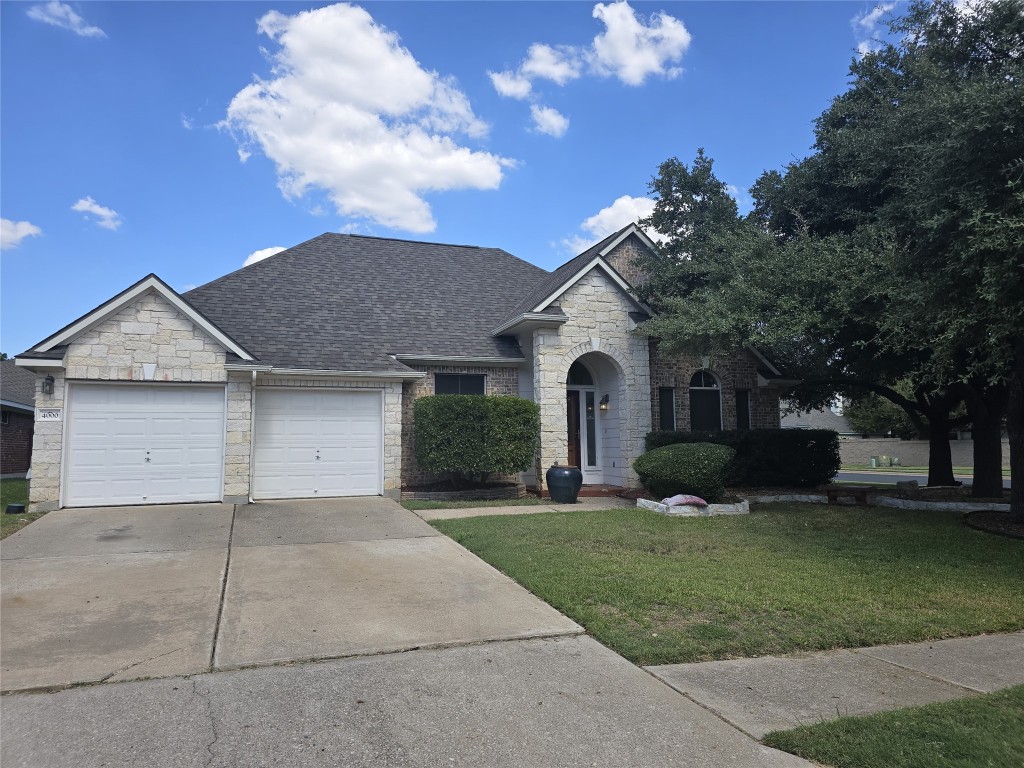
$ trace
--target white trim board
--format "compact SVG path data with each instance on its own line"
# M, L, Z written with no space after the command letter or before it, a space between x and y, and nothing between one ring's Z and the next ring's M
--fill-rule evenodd
M151 290L155 291L166 301L226 349L245 360L254 360L253 356L240 346L181 298L177 293L155 275L149 275L121 294L109 300L61 331L32 348L33 352L44 352L66 343L107 319Z

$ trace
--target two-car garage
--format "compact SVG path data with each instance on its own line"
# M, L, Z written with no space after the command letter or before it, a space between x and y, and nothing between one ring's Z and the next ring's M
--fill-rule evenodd
M223 498L227 412L225 387L189 384L93 383L72 382L68 390L63 505L88 506L218 501ZM379 390L256 388L252 454L252 494L254 498L295 498L381 494L382 490L382 396Z

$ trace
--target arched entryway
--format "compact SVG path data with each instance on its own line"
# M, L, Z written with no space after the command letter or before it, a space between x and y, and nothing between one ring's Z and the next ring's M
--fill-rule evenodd
M582 355L569 368L566 381L566 397L568 464L581 468L584 484L618 484L621 480L621 458L619 428L619 373L613 361L605 355L595 352Z

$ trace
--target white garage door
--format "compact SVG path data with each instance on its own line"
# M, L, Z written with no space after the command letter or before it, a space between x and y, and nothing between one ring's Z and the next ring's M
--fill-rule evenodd
M253 498L295 498L371 495L381 494L382 428L382 396L377 391L274 389L258 389L256 400L256 411Z
M65 505L82 506L212 501L222 499L223 480L225 390L221 387L90 384L72 384L70 388Z

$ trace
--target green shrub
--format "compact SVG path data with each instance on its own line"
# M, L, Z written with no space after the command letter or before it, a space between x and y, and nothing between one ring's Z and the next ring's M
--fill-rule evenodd
M420 398L414 402L414 435L416 459L420 468L429 471L454 473L468 479L483 480L490 473L509 474L529 469L534 459L540 427L539 406L531 401L510 396L434 395Z
M683 493L699 496L709 502L716 502L722 497L728 470L736 452L727 446L708 443L681 443L655 449L644 454L635 461L633 466L644 486L656 497L661 498Z
M742 487L777 486L811 487L831 481L841 466L838 434L831 430L775 429L758 429L746 431L700 432L662 431L648 433L645 446L650 450L674 444L712 443L734 448L736 455L728 470L726 484Z

